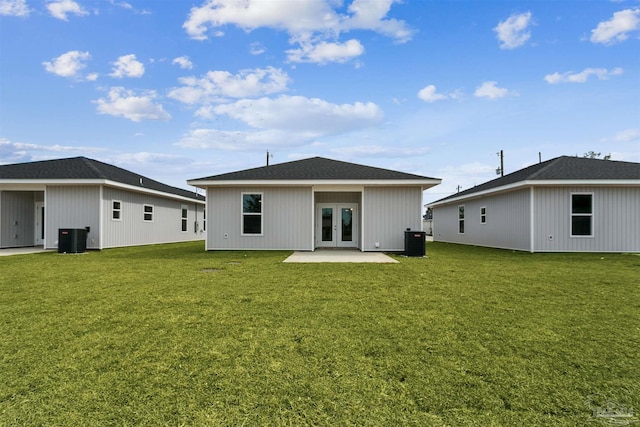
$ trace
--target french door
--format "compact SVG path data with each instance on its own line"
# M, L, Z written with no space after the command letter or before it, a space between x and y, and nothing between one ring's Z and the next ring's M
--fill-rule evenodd
M316 208L316 247L358 247L358 225L357 204L318 204Z

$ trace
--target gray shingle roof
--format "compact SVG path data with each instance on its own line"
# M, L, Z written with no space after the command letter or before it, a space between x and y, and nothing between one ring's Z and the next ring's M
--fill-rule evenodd
M108 180L144 189L148 189L198 200L205 200L201 195L196 196L194 192L170 186L140 175L112 165L84 157L70 158L4 165L0 165L0 181L4 179L25 180L88 180L99 179Z
M496 189L523 181L534 181L565 180L569 181L582 180L640 180L640 163L562 156L540 163L536 164L466 190L430 203L435 204L451 199L461 197L488 190Z
M423 180L427 179L432 180L437 179L413 174L357 164L318 157L317 157L260 167L217 175L196 179L189 181L216 181L257 180Z

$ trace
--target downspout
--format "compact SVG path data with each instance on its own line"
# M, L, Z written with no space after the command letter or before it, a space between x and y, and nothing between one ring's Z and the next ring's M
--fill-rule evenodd
M99 213L99 225L98 236L99 242L98 249L101 250L103 249L103 231L105 227L104 220L105 200L104 202L103 190L104 186L100 184L99 191L100 206Z
M312 185L311 190L311 230L310 243L311 241L310 249L313 253L315 250L315 231L316 227L315 218L315 189Z
M366 186L363 186L361 192L361 196L360 217L361 215L360 222L360 238L361 252L365 252L366 247L365 244L365 203L364 204Z
M530 188L530 253L535 253L535 246L534 242L535 234L535 218L534 199L535 201L534 194L534 188L532 185Z

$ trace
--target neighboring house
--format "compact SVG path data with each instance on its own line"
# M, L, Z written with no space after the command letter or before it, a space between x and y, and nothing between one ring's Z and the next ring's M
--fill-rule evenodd
M206 189L207 213L206 250L235 249L298 250L312 251L322 247L344 247L357 248L363 251L400 251L404 249L404 233L406 229L421 230L423 190L441 183L438 179L317 157L191 180L188 184Z
M87 248L93 249L195 240L204 239L204 197L189 191L169 186L115 166L83 157L5 165L0 165L0 248L42 246L49 248L57 248L59 229L70 228L80 229L88 227Z
M635 163L563 156L531 166L429 204L433 211L433 229L434 241L457 243L536 252L640 252L640 163Z

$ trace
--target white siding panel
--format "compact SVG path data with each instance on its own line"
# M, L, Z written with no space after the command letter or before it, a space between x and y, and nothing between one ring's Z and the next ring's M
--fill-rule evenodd
M363 194L363 203L362 214L363 240L362 251L404 251L404 232L408 227L412 230L421 230L422 222L422 191L420 187L365 187ZM377 241L379 248L375 247Z
M102 204L104 231L103 248L200 240L205 237L202 230L204 206L196 203L170 199L108 187L104 187ZM114 220L112 216L112 204L114 200L121 201L121 220ZM144 204L153 206L153 222L144 221L143 208ZM182 232L182 215L181 208L184 204L188 208L187 225L187 232ZM195 224L196 220L198 224L197 231Z
M566 187L562 188L552 187L544 187L535 189L535 251L606 252L635 252L640 251L640 188L634 187ZM570 223L571 193L593 193L593 237L571 237Z
M521 250L530 250L530 188L521 190L475 199L434 208L433 229L434 241L455 243ZM465 217L464 234L459 234L458 208L461 204L465 206ZM486 207L486 223L481 223L481 207Z
M312 227L313 194L311 187L292 187L282 188L270 187L226 188L208 187L207 192L207 250L242 249L286 250L313 250ZM252 193L263 193L262 203L263 213L263 234L259 236L241 236L241 194Z
M2 191L0 194L0 247L13 247L30 246L34 245L35 229L35 201L36 193L24 191Z
M48 248L57 248L59 229L64 228L80 229L90 227L87 239L87 248L94 249L100 249L99 232L100 186L47 186L45 200L46 206L45 243Z

